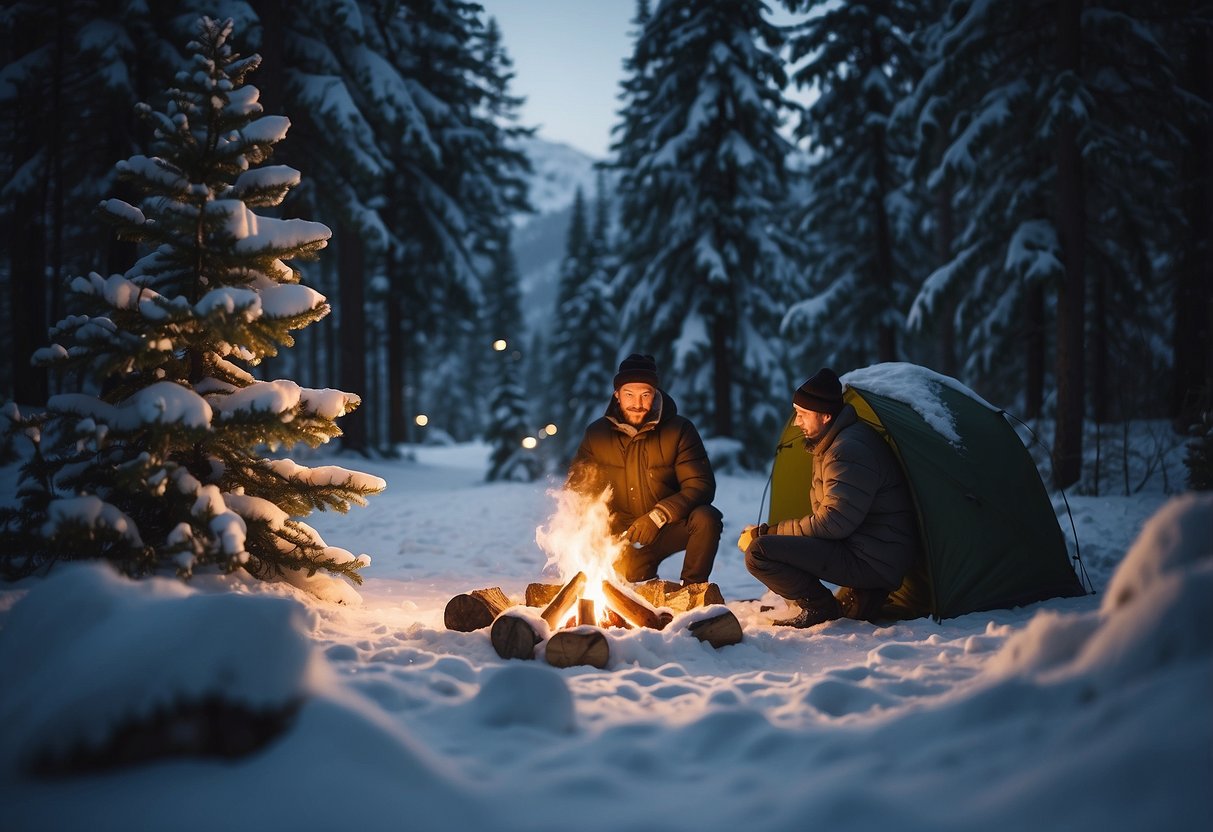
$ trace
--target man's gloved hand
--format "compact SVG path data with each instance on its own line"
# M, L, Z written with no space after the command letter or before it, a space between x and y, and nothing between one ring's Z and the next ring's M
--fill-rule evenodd
M745 526L738 540L738 547L742 552L746 552L754 539L762 535L768 534L768 526L765 522L755 525L749 525Z
M626 538L630 543L645 546L651 544L656 537L659 529L657 525L651 517L646 514L636 519L626 531Z

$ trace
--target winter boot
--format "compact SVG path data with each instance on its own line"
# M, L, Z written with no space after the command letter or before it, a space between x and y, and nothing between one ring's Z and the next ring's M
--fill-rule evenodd
M797 628L808 628L829 621L835 620L841 617L842 611L836 599L830 595L823 599L793 599L792 603L800 608L800 612L795 616L785 619L773 620L772 624L776 626L785 626Z
M842 587L837 594L836 599L840 607L843 617L875 623L880 616L884 603L888 596L888 592L884 590Z

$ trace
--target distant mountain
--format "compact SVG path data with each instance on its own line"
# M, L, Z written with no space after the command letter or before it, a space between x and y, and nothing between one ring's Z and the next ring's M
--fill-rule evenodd
M567 145L530 137L520 145L531 161L533 170L530 181L530 200L536 212L516 216L513 247L520 274L524 313L529 331L550 330L557 288L559 267L565 253L565 246L575 192L579 186L590 205L595 197L597 173L594 167L597 160Z
M581 187L588 198L592 198L595 188L596 173L594 167L597 160L566 144L551 142L535 137L521 141L520 146L530 160L533 170L530 182L530 200L538 215L555 213L571 206L576 188Z

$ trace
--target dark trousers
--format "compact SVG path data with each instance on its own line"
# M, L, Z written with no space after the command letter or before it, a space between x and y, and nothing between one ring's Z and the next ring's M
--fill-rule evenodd
M685 550L681 578L683 583L708 581L717 551L722 530L722 515L714 506L707 505L694 508L685 520L669 522L661 528L652 543L639 549L627 545L614 566L630 582L638 582L656 578L659 564L673 554Z
M878 575L867 562L853 554L842 541L802 536L764 535L755 539L746 551L746 567L752 575L777 594L786 599L820 601L833 596L821 581L857 589L889 589L885 580Z

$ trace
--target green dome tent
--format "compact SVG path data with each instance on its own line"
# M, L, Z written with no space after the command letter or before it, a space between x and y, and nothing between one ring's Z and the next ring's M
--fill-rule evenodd
M1079 596L1085 592L1070 563L1064 537L1034 461L1004 415L952 379L912 364L882 364L843 375L844 399L889 442L906 473L916 504L924 556L885 605L885 616L903 618L934 616L937 620L983 610L1014 607L1049 598ZM790 418L777 449L772 475L769 522L807 515L813 460Z

